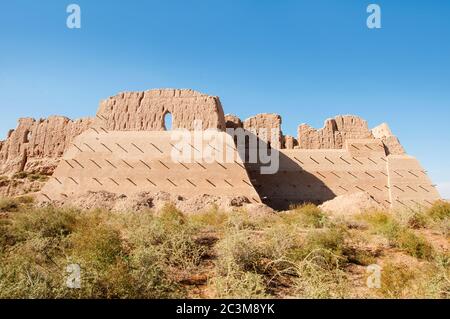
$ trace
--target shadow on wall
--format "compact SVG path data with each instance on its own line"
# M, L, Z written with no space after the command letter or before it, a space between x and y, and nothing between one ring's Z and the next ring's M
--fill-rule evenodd
M245 142L246 153L244 164L252 184L255 188L264 204L274 209L279 210L288 209L291 205L309 203L320 204L336 197L336 194L314 175L304 170L299 163L294 161L282 152L269 147L270 145L259 138L252 133L246 130L245 132L248 137ZM261 167L270 165L262 163L259 155L256 163L249 162L249 151L255 152L254 144L259 145L257 146L258 156L260 151L279 158L279 169L273 174L261 174ZM251 138L256 139L257 143L250 143ZM259 146L262 146L260 150Z

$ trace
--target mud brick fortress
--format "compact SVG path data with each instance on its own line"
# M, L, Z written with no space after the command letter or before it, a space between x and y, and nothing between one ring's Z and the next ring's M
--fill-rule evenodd
M219 98L188 90L163 89L140 92L122 93L101 102L95 117L76 120L58 116L37 120L29 118L20 119L17 129L9 131L6 141L0 141L0 174L10 175L20 171L41 173L52 176L40 192L40 199L52 201L78 196L87 191L107 191L112 193L130 195L144 191L152 192L163 191L186 197L204 194L223 196L246 196L250 201L281 209L296 203L309 202L320 203L341 195L364 191L382 205L393 208L428 205L441 197L417 160L407 154L386 123L370 130L366 121L356 116L340 116L326 120L323 128L315 129L306 124L299 125L296 137L283 135L281 128L281 116L274 114L259 114L242 121L234 115L225 115ZM175 147L171 138L171 131L166 130L165 118L169 112L172 117L172 129L194 130L196 121L202 125L200 129L214 132L215 138L224 140L234 155L233 160L228 162L194 160L189 162L175 161L171 155ZM235 137L226 132L230 128L241 129L267 145L278 156L279 168L272 174L261 174L261 163L248 161L239 154ZM206 140L199 148L214 147ZM262 129L272 132L263 136L257 133ZM192 144L194 153L200 146Z

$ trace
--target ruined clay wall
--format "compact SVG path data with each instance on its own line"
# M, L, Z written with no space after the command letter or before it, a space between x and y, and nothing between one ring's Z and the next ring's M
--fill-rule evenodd
M230 114L226 114L225 117L225 122L226 128L231 128L235 129L239 128L243 128L243 124L239 117L235 116L237 115Z
M6 140L0 142L0 174L10 175L22 171L51 174L58 164L59 160L74 138L89 128L96 130L165 130L164 116L168 112L172 114L173 128L184 128L193 130L194 120L201 120L203 124L202 129L212 128L222 130L226 127L222 107L218 98L209 96L192 90L178 90L166 89L164 90L152 90L144 92L138 92L122 93L101 102L98 112L96 117L81 119L73 121L63 116L52 116L47 119L36 120L31 118L25 118L19 119L18 128L10 131Z
M122 93L101 102L96 117L73 121L65 117L54 116L45 120L21 119L17 128L10 131L6 140L0 142L0 174L11 174L21 171L46 173L54 175L45 186L41 195L49 200L59 200L91 191L105 190L113 193L130 195L142 191L163 191L188 197L203 194L222 196L245 196L255 202L263 201L276 208L287 208L289 204L308 202L320 203L340 195L364 191L382 205L392 208L419 205L428 205L441 197L416 159L406 155L399 141L385 123L369 131L367 122L356 116L340 116L327 120L323 128L317 130L305 124L298 126L298 138L282 135L280 115L274 114L259 114L244 121L233 115L224 116L219 99L190 90L173 90L167 89L142 92ZM164 122L166 113L172 113L172 129L182 128L190 130L201 129L194 126L196 121L201 121L203 130L214 129L217 136L232 141L226 146L232 148L236 158L233 162L220 162L204 163L196 161L188 163L174 162L170 156L174 148ZM274 152L279 153L279 169L275 174L261 175L259 163L244 163L236 151L234 138L222 131L230 127L246 129L270 144ZM199 150L191 145L194 153ZM268 135L261 134L263 128Z
M441 198L436 188L432 183L427 174L418 161L418 160L411 156L405 155L390 155L388 158L388 171L390 191L390 200L393 204L393 206L401 208L404 207L425 206L430 205L435 201Z
M228 113L225 117L226 128L244 128L250 131L257 131L262 128L266 128L269 132L273 129L276 131L275 136L270 136L266 138L260 136L264 141L269 142L278 149L340 149L344 148L346 140L351 139L378 139L382 141L388 154L400 155L406 153L396 136L394 136L385 122L371 130L369 130L367 122L359 117L352 115L335 116L335 118L326 120L323 128L319 129L313 128L307 124L301 124L298 128L298 138L288 135L283 135L281 129L281 117L276 114L258 114L242 122L237 116Z
M59 116L53 116L46 119L37 120L30 118L21 118L16 129L9 132L6 140L1 142L0 155L0 174L4 174L9 175L19 171L38 172L46 174L51 174L56 166L59 159L75 137L89 128L95 120L88 118L73 121L65 117Z
M274 207L285 209L291 204L306 202L320 203L332 199L336 196L360 192L366 192L378 203L388 208L414 207L421 205L428 205L441 198L426 173L415 158L404 155L387 155L382 141L378 139L348 139L343 149L316 150L288 149L280 151L280 167L278 173L271 175L260 175L257 165L248 165L249 174L261 198L268 204Z
M255 203L262 201L274 208L284 209L293 204L306 202L321 203L340 195L362 192L366 192L378 203L388 208L414 207L429 204L441 198L427 175L416 159L406 155L387 155L383 143L377 139L367 139L347 140L343 149L315 150L288 149L279 151L279 170L274 174L261 174L259 164L243 163L234 147L232 137L222 132L215 133L230 141L226 145L233 148L235 158L233 162L216 162L208 163L202 160L183 162L174 161L170 154L175 150L170 138L170 132L123 132L118 131L100 132L89 130L75 139L72 146L68 149L50 181L45 186L41 195L44 200L63 200L68 197L78 196L88 191L103 191L130 196L136 193L164 191L189 198L201 194L221 196L245 196ZM206 144L201 148L192 146L193 150L206 148Z
M335 118L326 120L323 128L316 130L318 129L313 128L307 124L301 124L298 128L298 144L300 149L343 149L346 139L369 139L374 137L369 129L366 121L356 116L348 115L343 116L336 116Z
M51 178L40 193L43 200L63 200L68 197L78 196L88 191L103 191L130 196L140 192L147 192L154 193L162 191L188 198L203 194L218 196L244 196L255 203L259 203L260 199L249 179L243 164L235 148L231 137L223 132L216 132L217 138L222 138L228 142L223 146L232 148L233 160L225 162L217 161L209 162L202 159L181 162L173 159L172 152L177 151L171 140L171 132L139 131L117 131L97 132L89 130L76 138ZM192 155L199 149L206 149L208 141L204 141L202 146L192 144Z
M98 125L106 130L127 131L166 131L166 126L164 120L166 113L172 114L172 129L177 129L181 128L190 130L194 130L194 120L202 120L202 129L212 129L225 130L225 124L224 113L219 98L207 95L191 90L161 89L163 90L153 90L142 92L128 92L119 94L101 102L97 114Z
M258 114L245 120L243 123L243 128L253 133L264 141L269 142L271 147L278 149L282 149L282 143L281 120L281 116L277 114L271 114L261 113L263 114ZM266 137L261 135L262 130L260 129L265 129Z
M388 154L397 155L401 155L405 154L405 151L403 147L397 137L393 135L389 127L386 123L384 123L372 129L371 131L374 137L381 140L385 146L386 150Z
M286 149L294 149L297 145L298 147L298 142L293 136L287 135L285 136L283 136L283 148Z

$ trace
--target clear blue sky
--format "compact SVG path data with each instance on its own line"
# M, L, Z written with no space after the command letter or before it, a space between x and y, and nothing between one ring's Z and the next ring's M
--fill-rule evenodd
M220 97L226 113L234 113L243 118L262 112L276 112L282 115L284 133L295 135L298 124L305 122L320 128L326 118L339 114L355 114L367 119L371 127L386 121L410 154L417 156L446 196L450 198L450 131L448 123L450 119L450 1L438 0L431 1L289 0L164 0L156 1L56 0L36 1L15 0L2 3L0 7L0 136L4 138L8 130L15 127L18 117L45 117L55 114L76 118L95 114L99 101L120 91L160 88L191 88ZM382 30L369 30L366 26L366 6L371 3L380 4L382 11ZM71 3L79 4L82 11L82 29L72 31L66 27L66 6Z

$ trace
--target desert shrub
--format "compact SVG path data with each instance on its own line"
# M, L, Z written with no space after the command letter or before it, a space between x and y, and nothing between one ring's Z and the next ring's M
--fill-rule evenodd
M211 208L210 210L193 215L190 219L197 227L201 227L207 230L212 230L216 231L219 230L223 230L226 225L228 218L227 213L221 211L216 208Z
M5 249L9 246L13 245L14 243L14 239L10 233L9 229L11 224L9 220L8 219L0 218L0 258Z
M422 259L432 259L434 254L434 250L430 243L428 243L426 239L422 236L417 235L407 229L402 229L395 235L394 242L396 246L403 250L410 255L417 258Z
M165 266L159 255L155 254L150 249L143 252L139 248L133 250L126 258L117 256L114 261L99 267L89 261L81 263L82 271L82 286L79 292L80 297L99 298L171 298L183 296L182 292L177 283L170 279Z
M334 225L330 228L313 230L306 234L300 232L301 228L300 224L289 219L283 218L270 227L257 229L239 228L231 227L216 247L218 258L216 266L217 274L211 283L216 291L224 290L218 293L218 297L239 297L240 293L251 298L264 296L275 289L279 283L289 283L291 292L295 297L312 298L343 297L348 289L348 282L343 269L346 261L346 247L345 240L347 235L346 230L339 225ZM254 282L250 287L247 278L251 278Z
M427 209L425 213L430 220L429 224L430 228L440 232L442 234L448 238L450 235L450 203L443 201L436 201L431 207Z
M27 209L32 208L32 205L34 201L33 197L29 196L22 196L13 198L9 197L5 198L0 198L0 212L18 212L18 211Z
M436 228L440 232L449 240L450 240L450 218L448 218L439 223Z
M277 259L284 258L289 251L297 249L303 246L303 236L296 225L280 223L279 224L275 224L271 227L266 229L264 233L264 247L263 247L266 256L270 256L271 259Z
M449 218L450 218L450 203L448 202L440 201L436 201L426 212L428 216L434 220L443 220Z
M172 278L170 278L171 274L168 270L160 251L154 247L145 247L139 246L132 250L129 256L130 269L133 279L132 283L134 287L133 290L136 291L134 298L171 298L182 297L184 296L184 292L181 286Z
M19 211L20 203L16 200L12 198L1 198L0 201L0 212L15 212Z
M431 266L426 269L425 274L426 275L423 281L422 280L423 291L420 295L420 297L433 298L450 299L450 253L438 253L435 259Z
M159 219L160 217L161 222L169 226L174 225L181 225L186 223L186 219L183 213L178 210L173 204L165 204L159 213L160 214Z
M277 232L281 235L275 238L276 245L269 241L271 247L279 249L273 249L274 253L270 255L265 253L264 258L270 258L265 263L266 272L269 276L269 284L273 284L277 282L290 282L291 287L290 292L293 296L301 298L339 298L345 296L348 292L348 281L344 271L348 256L346 255L349 250L347 246L346 241L348 234L345 228L340 225L329 225L329 228L312 230L304 236L296 237L291 235L297 230L295 227L287 231L288 236L282 232ZM275 236L277 229L269 236ZM286 236L284 240L282 234Z
M408 296L412 292L409 292L413 283L413 281L416 276L415 272L409 268L406 264L399 264L387 263L382 267L381 280L381 286L380 291L383 296L387 298L403 298Z
M73 211L59 210L48 208L34 210L26 213L22 212L13 215L3 229L3 234L7 239L0 262L0 296L6 298L50 298L66 296L67 290L65 291L62 285L65 274L63 261L65 252L67 247L66 240L70 233L75 230L76 219Z
M375 260L374 252L363 249L362 245L357 243L362 239L358 239L355 233L350 232L344 224L338 224L328 223L327 228L309 231L301 244L296 243L286 250L285 256L292 262L298 262L306 260L312 263L316 263L316 266L326 269L344 268L349 263L355 263L361 265L367 265L373 263Z
M427 215L424 212L420 211L415 211L411 213L406 222L407 227L415 229L425 228L428 224L429 223L429 219Z
M260 272L264 272L264 265L262 264L262 260L265 256L262 245L252 233L253 232L246 230L236 231L230 230L225 236L217 245L216 249L218 253L218 259L217 263L218 271L226 274L231 267L243 271Z
M48 244L48 239L34 239L33 241L21 243L9 250L7 254L1 257L0 268L0 298L51 298L64 296L63 290L61 286L64 281L64 275L59 266L59 261L54 259L56 256L47 257L43 252Z
M14 179L23 179L27 178L28 174L27 172L22 171L20 172L15 173L12 177Z
M11 232L18 241L23 241L32 239L36 237L45 238L59 238L67 236L74 231L77 221L78 210L66 209L57 209L53 207L45 207L47 208L36 209L29 211L15 214L12 220Z
M97 298L167 298L183 296L183 293L174 279L169 276L173 265L171 258L175 259L180 256L177 249L168 249L173 242L169 239L176 233L179 237L183 232L174 230L184 227L183 217L171 209L167 209L160 217L155 217L150 214L125 213L118 215L104 214L100 211L97 216L91 213L91 217L84 220L79 232L70 238L73 247L71 260L81 264L86 274L83 289L87 295Z
M319 208L313 204L302 204L304 205L297 206L287 213L283 214L283 218L290 223L298 223L303 226L310 227L319 228L323 227L327 220L326 214Z
M312 213L296 212L265 218L252 216L243 211L227 214L214 210L194 215L184 215L172 205L167 205L155 213L148 211L139 213L127 212L117 213L54 208L32 208L30 198L15 198L19 210L0 219L0 298L175 298L188 296L184 280L200 269L208 271L208 289L217 298L263 298L286 295L303 298L331 298L352 297L355 292L350 282L355 279L348 270L349 263L364 265L375 263L374 255L367 246L370 232L385 236L392 245L420 259L420 272L398 264L387 264L382 273L382 289L376 291L383 297L399 298L410 297L450 298L449 256L433 250L423 237L417 235L394 216L384 212L373 212L361 217L366 228L351 229L337 222L326 221L319 225L317 211L311 206ZM73 263L81 265L81 289L68 289L65 284L67 277L66 266ZM201 240L205 235L219 238L207 245ZM215 259L213 269L200 267L212 264L205 256Z
M32 196L28 196L24 195L24 196L17 197L16 200L21 204L26 205L30 205L34 203L34 198Z
M378 234L382 235L389 239L393 239L397 234L401 226L392 216L390 213L379 211L375 211L373 212L369 212L362 215L361 218L367 222L368 222L374 232Z
M378 291L382 297L389 298L450 298L450 281L449 277L450 273L450 255L440 252L432 262L423 262L419 265L413 266L404 262L396 263L389 261L383 265L381 275L381 289Z
M267 242L263 232L247 228L248 224L244 224L246 216L242 215L227 223L228 228L226 230L224 236L216 245L215 250L217 251L216 274L208 283L213 289L216 298L262 298L267 297L266 277L268 270L267 266L273 258L272 243Z
M296 276L294 280L294 296L298 298L342 298L349 295L349 289L350 285L347 277L344 271L336 264L327 265L324 267L317 263L314 256L308 256L303 260L298 262L293 268L295 271Z
M32 173L34 174L30 174L26 177L31 181L36 181L45 182L50 178L46 175L45 175L37 173Z
M432 259L434 252L432 246L428 243L424 237L417 235L412 231L406 227L403 226L388 213L384 212L373 212L363 215L362 218L370 224L374 232L384 236L389 240L390 244L403 250L411 256L422 259Z
M171 230L169 237L182 233L186 235L180 227L185 227L177 214L160 218L141 214L124 214L116 215L100 211L86 212L67 209L58 209L49 207L15 214L0 224L0 239L3 245L0 254L0 297L7 298L168 298L184 296L184 292L171 275L173 264L168 257L173 254L177 259L176 249L167 249L174 246L170 238L168 246L162 245L152 239L131 237L132 232L143 237L145 230L159 229L162 234L166 230ZM65 286L67 264L80 264L82 279L81 289L70 289ZM180 236L179 241L184 242L187 237ZM131 224L136 227L128 228Z
M226 274L227 275L212 277L208 284L213 287L215 298L233 298L254 299L267 298L266 286L264 282L264 278L260 275L255 273L232 270Z
M323 268L327 268L331 269L335 267L347 263L347 258L344 253L346 249L345 241L346 237L346 230L340 227L327 228L329 229L312 231L307 236L304 245L297 252L299 253L297 259L299 256L301 260L307 259Z
M229 216L227 220L226 226L229 230L233 229L236 231L243 230L253 230L260 229L264 226L260 219L250 216L245 210L241 210L236 212L235 212Z
M344 249L343 253L346 258L347 262L359 265L366 266L376 263L377 252L371 251L366 250L356 246L346 246Z
M154 221L154 228L158 228L160 232L156 232L158 238L155 237L155 242L159 242L160 248L164 253L166 259L170 265L183 268L187 270L197 266L201 259L204 253L204 247L197 243L194 238L197 230L183 214L172 205L166 205L160 213L160 217Z
M196 236L198 231L197 225L171 205L167 205L160 211L158 217L151 214L126 214L125 219L126 227L123 231L123 235L127 237L127 241L130 245L143 248L152 247L157 250L161 258L168 266L182 269L187 272L198 266L205 253L205 247L196 241Z
M83 222L74 234L70 238L70 242L72 249L72 255L74 259L99 269L101 269L116 262L117 259L125 255L122 246L122 242L118 231L115 229L101 223L97 224L88 224Z

